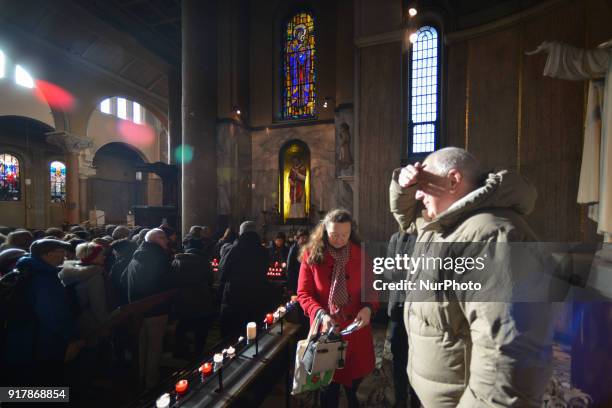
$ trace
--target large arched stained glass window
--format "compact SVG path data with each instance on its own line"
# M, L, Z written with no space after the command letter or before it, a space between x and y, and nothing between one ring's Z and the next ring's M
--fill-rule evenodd
M315 114L316 75L315 70L315 43L314 20L312 14L305 12L299 12L293 16L286 22L283 35L283 49L282 112L283 119L295 119L312 118Z
M50 165L50 181L51 201L57 203L61 203L66 201L66 167L64 163L57 161L53 161Z
M436 149L436 142L439 129L439 56L439 41L437 29L430 26L422 26L410 37L413 42L411 55L410 100L410 124L409 129L410 133L409 154L420 154L432 152Z
M21 199L20 168L19 161L15 156L8 154L0 154L0 201L17 201Z

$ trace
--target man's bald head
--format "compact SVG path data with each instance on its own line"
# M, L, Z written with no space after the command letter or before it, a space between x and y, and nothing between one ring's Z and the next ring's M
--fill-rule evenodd
M168 239L166 234L163 230L158 228L154 228L147 232L145 236L145 242L154 243L160 246L164 249L167 249L168 245Z
M456 147L447 147L436 151L428 155L424 162L428 171L443 177L447 176L452 169L457 170L470 185L472 189L476 187L481 176L482 172L480 163L476 157L464 149Z

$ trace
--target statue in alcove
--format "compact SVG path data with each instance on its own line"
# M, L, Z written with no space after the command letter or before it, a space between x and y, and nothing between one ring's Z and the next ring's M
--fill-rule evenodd
M299 140L291 140L282 147L279 153L279 168L280 172L279 177L279 213L283 223L290 220L301 222L308 218L310 211L310 185L311 181L310 166L310 151L307 145L303 142Z
M353 171L353 167L354 161L351 152L351 136L348 124L345 122L340 125L338 138L339 142L338 155L337 161L338 159L339 171L340 175L351 175Z
M289 218L305 218L306 216L304 199L305 195L306 167L298 156L294 156L292 159L292 166L288 174L290 195L290 205Z

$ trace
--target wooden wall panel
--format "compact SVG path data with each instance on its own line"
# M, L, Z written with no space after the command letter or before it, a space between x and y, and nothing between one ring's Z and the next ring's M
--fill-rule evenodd
M400 165L401 143L401 86L401 45L399 42L364 48L360 50L360 69L359 86L360 90L359 111L358 165L359 177L358 196L359 204L359 224L362 234L366 240L388 240L391 234L397 230L397 225L389 211L388 188L392 170Z
M542 239L554 241L575 241L581 239L581 219L580 208L576 202L581 158L583 131L584 83L547 78L542 75L545 59L543 55L523 57L523 109L522 132L520 155L521 172L536 184L539 193L536 208L528 219ZM569 3L550 13L528 22L522 27L523 47L529 51L545 40L559 40L579 46L583 44L585 28L581 4Z
M445 133L442 143L447 146L465 147L465 116L467 63L467 42L459 42L446 49L448 62L446 72L445 85L446 83L445 113L446 117L444 125Z
M516 162L517 140L517 112L519 41L519 32L517 27L474 39L470 41L468 50L470 99L469 104L470 120L468 134L468 150L476 155L481 161L485 168L501 167L506 168L514 166Z

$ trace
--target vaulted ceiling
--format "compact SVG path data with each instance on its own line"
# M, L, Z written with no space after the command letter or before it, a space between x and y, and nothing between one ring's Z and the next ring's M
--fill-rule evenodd
M53 0L54 1L36 0L17 1L13 0L0 0L0 24L27 38L35 38L70 55L85 64L92 64L113 75L137 85L142 89L164 99L168 97L167 73L169 68L179 64L179 57L180 44L175 43L171 36L165 37L163 24L157 26L159 31L154 30L151 16L146 20L152 28L134 18L129 27L122 28L110 17L105 19L101 11L95 11L96 3L131 3L118 0L101 2L91 1ZM175 32L178 22L174 22L168 33ZM144 6L152 1L140 2L143 10L150 6ZM169 1L174 4L178 8L178 2Z

